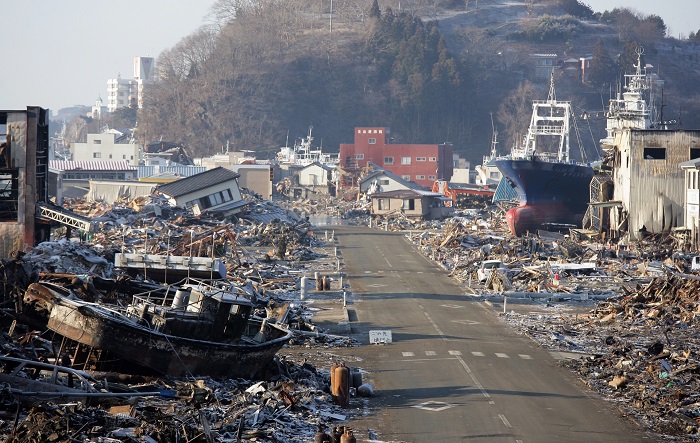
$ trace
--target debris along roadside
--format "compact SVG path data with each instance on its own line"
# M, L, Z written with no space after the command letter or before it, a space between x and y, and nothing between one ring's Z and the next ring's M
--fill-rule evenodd
M406 235L423 254L437 262L462 284L466 295L477 296L490 303L508 325L562 357L563 364L578 374L585 383L665 441L700 441L700 399L696 393L700 388L700 335L697 331L697 316L700 311L700 279L693 268L694 256L682 251L671 236L661 236L630 245L600 243L573 229L568 235L542 231L524 238L514 238L503 231L500 224L489 221L473 212L445 220L440 228L407 231ZM477 271L486 260L499 260L505 268L491 273L484 282L478 282Z
M0 400L4 406L0 419L0 433L6 441L44 441L49 434L52 441L243 441L308 442L320 428L339 426L345 418L344 410L332 402L330 373L292 355L277 355L250 377L209 377L205 371L177 376L158 374L130 363L98 366L110 362L99 360L104 350L95 347L85 355L83 347L67 344L39 318L27 315L25 298L32 284L43 284L81 304L78 312L104 306L115 312L128 307L131 300L178 286L183 275L177 275L176 257L209 258L209 270L218 269L216 260L222 265L226 285L251 301L254 315L290 328L293 333L291 343L303 346L354 346L349 338L326 333L313 325L313 305L301 299L300 277L317 272L337 276L337 261L329 244L313 233L309 224L296 213L286 211L269 202L256 202L248 214L225 222L191 216L154 198L123 206L87 205L99 217L100 229L86 238L86 243L66 239L42 243L35 248L0 263L4 284L2 330L10 332L0 336L1 354L22 358L57 363L83 370L96 380L90 401L80 402L64 393L50 394L29 406L19 399L26 396L7 385L0 386ZM172 264L158 272L159 262L142 261L139 266L113 266L118 254L134 254L143 257L160 256ZM223 280L206 280L206 270L196 279L184 271L186 280L204 282L212 286L221 285ZM175 298L161 298L162 305L146 312L151 315L175 304ZM31 378L33 373L21 371L18 376ZM58 298L49 292L49 301ZM62 382L71 383L68 375Z

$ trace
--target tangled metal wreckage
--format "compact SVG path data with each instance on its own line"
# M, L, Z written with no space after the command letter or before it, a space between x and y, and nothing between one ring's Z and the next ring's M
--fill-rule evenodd
M18 252L2 262L3 290L0 347L0 398L5 412L0 414L0 434L8 441L45 441L50 434L53 441L265 441L296 442L309 441L318 429L343 420L345 414L331 399L329 373L288 355L278 356L279 349L309 342L353 345L348 337L325 334L310 322L314 312L298 300L300 275L335 270L335 260L324 263L324 240L316 237L305 219L270 202L254 202L250 218L241 217L234 224L194 217L153 197L121 206L73 202L72 208L97 226L82 242L75 238L42 242L27 252ZM67 232L59 226L53 233L59 238Z

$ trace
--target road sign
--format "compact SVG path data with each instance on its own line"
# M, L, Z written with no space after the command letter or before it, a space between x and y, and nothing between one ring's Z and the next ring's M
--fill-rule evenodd
M369 330L369 342L372 344L383 344L392 343L392 334L390 330Z

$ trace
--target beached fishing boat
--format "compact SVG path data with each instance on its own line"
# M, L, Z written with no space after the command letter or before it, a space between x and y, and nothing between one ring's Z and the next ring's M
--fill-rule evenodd
M146 367L155 373L177 376L191 375L219 377L252 377L261 371L292 336L292 331L274 319L260 318L254 315L254 303L242 287L229 286L218 288L201 283L181 285L177 290L154 291L134 296L126 309L80 300L63 287L47 283L34 283L25 291L24 304L45 316L47 328L67 340L61 347L77 343L72 354L73 366L87 366L99 370L108 370L116 361L129 362L119 366L122 372L131 367L137 372Z
M573 117L570 101L557 101L554 90L553 75L548 99L544 101L533 101L531 122L522 145L514 148L509 155L492 160L504 176L498 188L507 187L514 189L520 205L506 212L506 221L511 232L517 236L551 225L565 225L580 226L589 201L589 187L595 171L590 163L577 162L570 159L570 141L571 121ZM496 197L502 193L497 190Z

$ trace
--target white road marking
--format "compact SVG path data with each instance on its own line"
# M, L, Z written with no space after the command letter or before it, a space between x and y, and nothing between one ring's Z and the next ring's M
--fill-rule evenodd
M490 395L481 384L477 379L476 377L464 360L460 357L457 357L457 359L469 375L471 377L472 381L474 384L480 391L485 398L490 398Z
M426 316L431 324L438 333L443 339L443 340L447 340L447 339L444 334L437 325L428 314L428 313L424 311L425 316ZM422 307L421 305L421 309L423 309Z
M455 356L460 356L462 355L461 351L451 350L450 349L449 354Z
M476 351L472 351L471 354L478 357L482 357L486 355L482 352Z
M454 405L448 404L450 403L431 401L412 406L413 408L422 409L426 410L439 412L453 407Z
M505 426L511 428L512 426L507 419L503 414L499 414L499 418L501 419Z
M531 360L533 358L529 355L525 354L518 354L520 358L527 360Z
M411 357L416 355L412 352L402 352L402 355L405 357Z
M480 324L481 323L471 320L453 320L452 322L458 323L471 326Z
M434 351L425 351L425 354L428 356L432 356L436 355L436 352Z
M510 358L507 354L503 353L495 353L496 356L500 358Z

